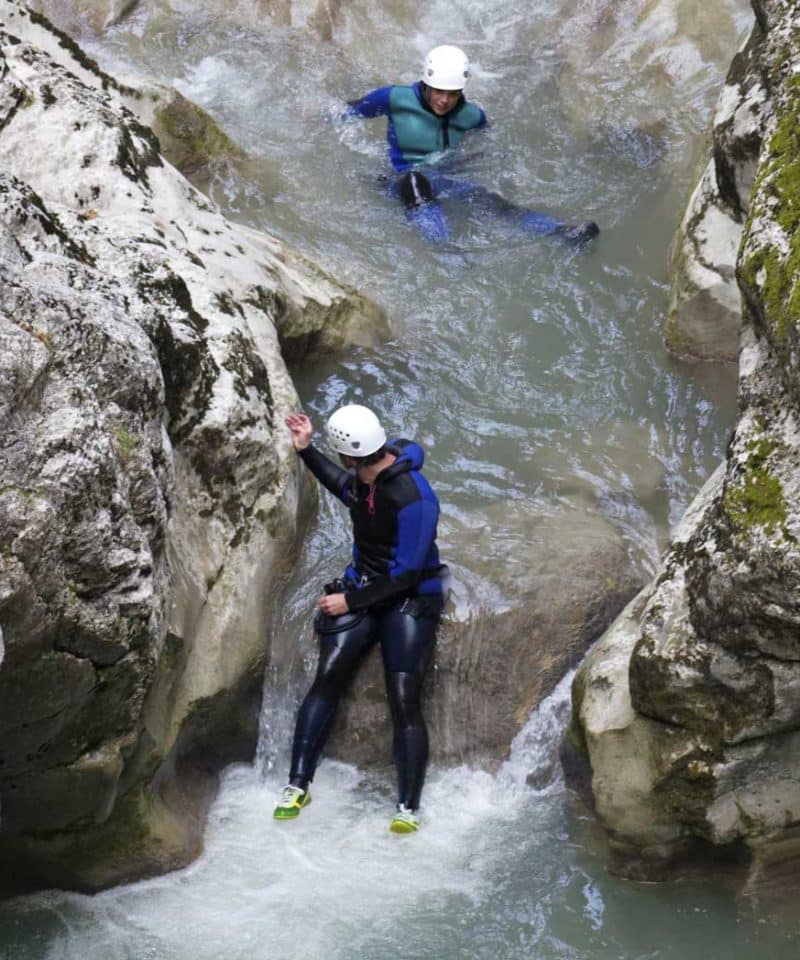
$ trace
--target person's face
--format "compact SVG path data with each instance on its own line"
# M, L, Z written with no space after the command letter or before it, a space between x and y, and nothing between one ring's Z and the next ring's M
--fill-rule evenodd
M443 116L455 107L461 95L461 91L450 91L429 87L429 105L432 111L438 116Z

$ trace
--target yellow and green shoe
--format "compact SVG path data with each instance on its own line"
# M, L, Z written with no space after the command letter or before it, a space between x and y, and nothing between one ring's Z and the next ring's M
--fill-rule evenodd
M280 798L274 809L273 816L275 820L287 820L297 818L301 810L311 802L311 796L309 791L288 784L283 790Z
M415 812L402 804L398 804L397 809L389 827L390 832L401 834L407 834L416 832L419 828L419 820Z

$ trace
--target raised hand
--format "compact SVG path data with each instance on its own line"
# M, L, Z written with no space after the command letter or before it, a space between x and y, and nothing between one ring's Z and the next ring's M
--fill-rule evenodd
M291 433L294 449L298 451L305 449L310 445L313 433L313 426L308 416L304 414L292 414L286 417L286 424Z

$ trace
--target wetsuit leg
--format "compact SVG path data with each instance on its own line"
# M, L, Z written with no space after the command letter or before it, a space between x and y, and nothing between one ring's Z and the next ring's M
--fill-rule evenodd
M398 781L398 801L413 810L418 808L428 760L428 735L421 707L421 695L424 676L433 654L442 600L414 598L392 609L380 619L379 630L385 673L385 681L394 727L394 752Z
M327 632L319 634L320 651L316 677L298 712L295 729L289 783L304 790L313 778L320 755L332 728L339 702L365 653L376 636L376 620L368 612L359 622L338 632ZM347 622L349 618L339 618Z
M437 200L435 191L429 179L421 171L412 170L400 175L395 184L395 190L404 204L407 219L414 224L425 239L433 243L443 243L450 239L450 226L440 204Z
M499 194L476 185L470 185L471 189L463 194L468 201L477 205L483 210L494 216L504 219L514 224L522 231L542 235L549 235L558 233L564 229L565 225L564 221L540 212L517 205L507 200Z
M406 208L420 206L435 199L434 191L429 179L421 171L411 170L401 175L397 181L397 189Z
M422 679L411 674L400 672L390 672L385 676L394 729L393 744L398 786L398 802L412 810L418 809L428 760L429 748L428 734L420 704Z
M445 199L465 199L470 197L474 191L480 191L484 189L465 179L448 176L432 169L428 174L428 179L437 197Z
M444 175L435 170L428 173L428 180L437 197L463 200L476 206L482 213L509 221L525 232L548 235L559 233L565 229L564 221L510 202L499 194L468 180Z
M497 217L502 218L513 224L523 232L549 236L557 235L572 245L581 246L599 234L599 228L594 221L589 220L570 225L555 217L514 204L496 193L479 186L470 184L470 189L460 195L469 201L475 203L483 210Z

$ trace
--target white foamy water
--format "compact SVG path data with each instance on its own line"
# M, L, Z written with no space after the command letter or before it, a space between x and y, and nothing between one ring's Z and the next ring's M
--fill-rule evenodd
M433 773L426 789L423 829L416 837L398 837L387 830L393 807L390 784L366 778L350 765L324 761L313 784L313 801L295 823L275 823L271 812L282 781L271 777L262 781L251 766L230 767L208 824L205 854L192 867L175 874L90 897L54 893L19 901L15 908L0 908L3 931L17 928L9 943L0 935L0 945L16 957L183 960L187 958L279 958L293 955L299 944L308 959L382 955L405 924L418 912L427 916L439 906L455 920L460 906L476 911L491 886L490 864L504 861L503 833L527 811L541 818L524 778L532 766L550 765L560 726L553 723L554 711L563 713L568 689L564 683L528 730L498 778L463 768ZM31 942L24 937L27 928L52 932L52 943Z
M221 174L211 191L229 215L282 236L376 299L389 312L396 338L380 351L358 349L295 372L303 403L318 423L342 401L368 401L394 430L421 440L444 511L440 546L457 569L462 596L490 605L512 604L535 518L594 510L621 532L638 567L652 570L668 530L722 456L733 415L733 371L670 361L660 342L667 298L667 251L697 169L723 74L752 17L748 0L699 5L693 0L548 0L516 7L496 0L348 2L327 42L307 23L313 3L142 0L132 17L90 42L91 52L108 69L148 73L181 89L208 109L255 160L246 178ZM313 787L314 801L295 824L275 824L270 815L284 772L295 706L313 671L308 591L340 570L349 539L346 518L327 501L299 559L280 631L269 639L272 657L258 765L229 769L210 818L204 855L185 871L89 897L52 893L0 905L0 956L5 960L479 960L738 960L795 958L797 945L746 914L730 892L715 883L640 887L607 875L595 825L561 783L555 747L568 712L568 681L533 715L497 776L463 768L431 771L424 795L424 828L414 837L388 834L394 784L340 764L323 762ZM474 63L470 96L487 108L492 127L467 145L458 171L515 201L570 218L592 216L604 230L593 250L579 254L516 232L470 208L451 209L455 242L445 250L429 248L405 221L378 178L385 169L382 123L341 123L344 102L381 83L413 81L426 48L443 41L463 43ZM83 13L92 4L52 2L60 11Z
M569 678L564 680L522 730L498 776L462 768L432 772L425 790L423 826L415 836L395 836L387 828L392 809L392 786L344 764L323 762L313 785L313 802L294 823L275 823L270 813L282 780L260 780L251 766L230 767L208 824L205 854L187 870L91 896L50 893L0 905L0 957L17 960L278 960L301 955L309 960L409 960L598 958L707 960L708 956L747 960L756 955L788 960L796 947L773 929L740 917L732 896L709 885L636 886L611 878L580 837L592 828L563 786L555 754L569 708Z

